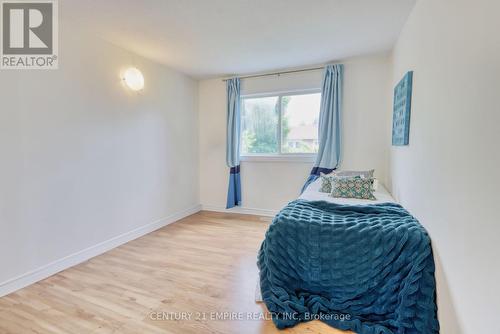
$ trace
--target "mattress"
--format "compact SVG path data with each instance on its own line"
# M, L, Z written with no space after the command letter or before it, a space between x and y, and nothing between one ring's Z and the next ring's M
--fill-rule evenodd
M325 201L333 203L349 205L366 205L370 204L391 203L397 203L394 199L384 186L379 182L377 189L374 193L376 200L353 199L351 198L333 198L327 193L320 192L319 190L321 186L321 179L319 178L311 183L306 189L300 196L299 199L311 201Z

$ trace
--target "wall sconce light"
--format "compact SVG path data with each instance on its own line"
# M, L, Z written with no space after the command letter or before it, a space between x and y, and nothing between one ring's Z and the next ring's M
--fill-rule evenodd
M125 83L131 90L136 91L142 90L144 87L144 77L140 71L136 68L133 67L129 68L124 72L123 79Z

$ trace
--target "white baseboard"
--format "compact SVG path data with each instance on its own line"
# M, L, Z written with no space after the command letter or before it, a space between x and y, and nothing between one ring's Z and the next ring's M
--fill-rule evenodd
M229 209L224 208L226 207L222 207L210 205L202 205L202 210L208 211L228 213L234 213L243 214L256 215L272 217L276 215L279 211L279 210L260 209L254 208L240 207L236 207Z
M100 243L72 254L21 275L0 283L0 297L8 294L32 284L55 274L63 270L76 265L128 242L152 232L167 225L197 212L201 210L201 205L196 205L153 222Z

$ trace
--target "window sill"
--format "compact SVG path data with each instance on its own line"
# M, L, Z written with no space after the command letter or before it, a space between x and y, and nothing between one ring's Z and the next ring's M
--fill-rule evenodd
M249 155L241 156L240 160L243 162L285 162L306 163L311 163L315 161L316 155L314 154L308 154L304 155L298 154L285 154L281 155Z

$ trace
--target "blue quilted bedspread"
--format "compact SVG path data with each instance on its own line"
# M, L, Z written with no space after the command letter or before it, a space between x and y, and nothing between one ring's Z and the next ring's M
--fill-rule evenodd
M259 254L260 281L262 297L273 317L274 322L278 328L291 327L300 322L317 319L339 329L350 330L360 334L413 333L424 334L439 333L439 326L436 314L434 263L429 235L415 218L398 204L382 204L361 206L341 205L325 202L314 202L298 200L288 204L274 219L267 233Z

